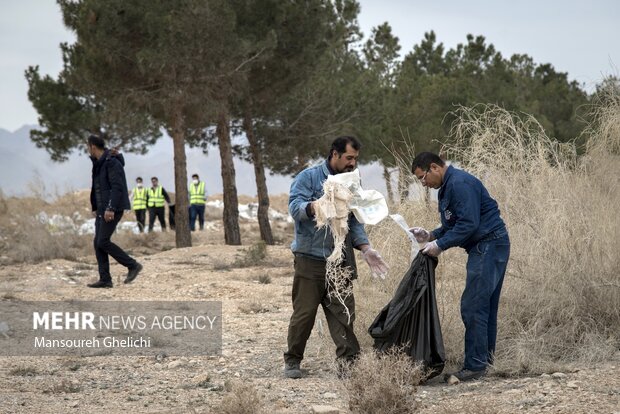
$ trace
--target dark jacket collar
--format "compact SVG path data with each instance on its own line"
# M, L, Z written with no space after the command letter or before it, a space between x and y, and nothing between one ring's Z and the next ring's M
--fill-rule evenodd
M102 155L99 159L95 159L91 158L93 162L93 175L96 175L103 164L110 156L109 151L108 149L105 149L103 154Z
M454 172L454 167L451 166L453 165L449 165L443 177L443 180L442 185L439 190L439 195L442 195L444 190L446 187L446 185L453 174Z

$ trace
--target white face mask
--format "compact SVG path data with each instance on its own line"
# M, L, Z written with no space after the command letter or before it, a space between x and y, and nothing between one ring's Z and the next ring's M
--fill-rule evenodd
M198 179L194 179L193 182L194 185L196 185L200 182L199 181Z
M142 188L142 183L137 183L137 187L140 188Z

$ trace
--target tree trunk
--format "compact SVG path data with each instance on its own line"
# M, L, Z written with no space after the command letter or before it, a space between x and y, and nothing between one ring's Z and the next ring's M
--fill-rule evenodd
M250 111L246 109L243 123L245 132L249 143L251 155L254 167L258 201L258 212L257 216L260 230L261 238L267 245L273 245L274 241L270 225L268 212L270 204L264 166L262 156L257 139L254 133L252 120Z
M238 219L239 215L238 208L238 199L236 186L235 173L230 135L228 113L222 109L218 116L217 131L216 129L221 160L221 171L223 186L224 207L223 216L225 239L226 245L241 245L240 231Z
M409 181L407 176L407 172L404 168L400 167L398 169L399 173L398 178L398 186L400 198L401 203L405 202L409 196Z
M394 195L391 180L391 173L388 168L388 167L384 165L383 168L383 177L385 181L389 204L393 204L394 202Z
M188 206L187 172L185 146L185 127L182 112L178 109L173 113L172 128L172 134L174 153L175 187L175 228L176 248L189 247L192 245L191 235L189 227Z

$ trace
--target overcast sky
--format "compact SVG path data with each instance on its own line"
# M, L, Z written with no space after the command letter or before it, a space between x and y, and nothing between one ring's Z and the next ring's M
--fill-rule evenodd
M407 53L422 37L424 32L434 30L447 48L464 41L467 33L484 35L505 57L515 53L527 53L538 63L551 63L560 71L568 72L570 78L579 81L588 91L607 74L619 75L620 57L620 1L609 0L517 1L467 0L422 1L414 0L360 0L362 9L359 19L362 30L368 35L372 27L387 21L392 25L394 33L400 38L403 54ZM61 42L74 40L72 34L64 29L58 5L53 0L0 0L0 127L12 131L25 124L37 124L37 115L27 98L27 84L24 78L24 71L28 65L39 65L43 73L56 75L62 64L59 46Z

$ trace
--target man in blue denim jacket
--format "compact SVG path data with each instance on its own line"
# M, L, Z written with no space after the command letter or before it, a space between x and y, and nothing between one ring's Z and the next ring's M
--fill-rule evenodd
M468 254L466 284L461 300L461 314L465 329L465 355L463 369L455 373L446 375L446 381L452 374L462 381L480 378L486 374L487 367L493 363L497 332L497 316L500 294L510 252L510 243L506 227L501 217L497 202L490 195L480 180L466 172L447 165L438 155L428 152L424 152L417 155L412 164L412 171L424 186L439 190L438 199L441 226L431 232L419 227L415 227L411 229L418 242L428 242L422 252L436 257L443 251L456 246L464 248Z
M332 144L329 157L324 163L304 170L297 175L291 186L289 198L289 212L295 222L295 238L291 247L295 256L294 263L295 272L292 291L293 313L291 317L287 335L288 349L284 356L285 362L284 375L288 378L301 378L300 363L303 357L306 344L314 324L319 304L323 307L330 333L337 347L336 352L339 362L345 366L356 358L361 350L353 329L353 322L355 318L355 306L353 294L349 295L342 304L330 297L330 288L325 281L326 269L326 258L333 252L334 246L333 237L327 228L318 230L314 219L316 202L323 194L323 184L329 175L353 171L356 166L361 145L355 137L338 137ZM353 272L351 279L357 277L353 247L362 251L362 256L371 268L372 273L385 273L387 268L377 251L371 248L363 225L357 221L352 213L348 220L349 229L345 249L345 258L343 266L349 266ZM344 305L350 310L350 319L345 311Z

